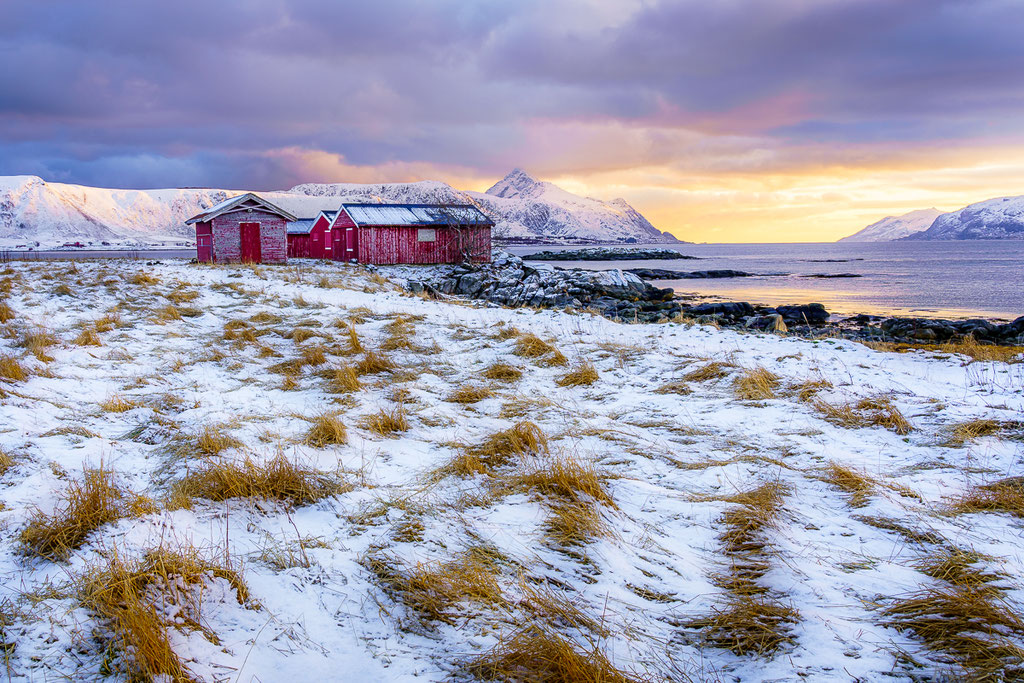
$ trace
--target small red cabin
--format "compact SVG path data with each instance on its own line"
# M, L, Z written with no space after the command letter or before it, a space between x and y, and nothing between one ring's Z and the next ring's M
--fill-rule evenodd
M329 229L335 218L337 211L321 211L316 218L296 220L288 223L287 228L288 258L305 258L332 259L332 246Z
M226 200L189 219L186 224L195 224L197 243L197 261L212 263L243 262L256 263L282 263L287 261L286 223L297 220L295 216L252 193L247 193Z
M476 207L471 205L393 204L360 204L346 203L341 206L330 227L333 259L379 265L404 263L415 264L456 263L464 261L489 262L491 257L491 230L494 223Z

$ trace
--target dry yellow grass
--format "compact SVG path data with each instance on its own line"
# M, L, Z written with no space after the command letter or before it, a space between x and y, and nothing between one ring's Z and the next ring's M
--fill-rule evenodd
M684 382L705 382L720 379L728 375L727 368L732 367L730 364L716 361L713 361L683 375L680 379Z
M101 346L102 342L95 328L88 326L83 328L80 332L72 341L73 344L80 346Z
M108 651L114 656L106 658L105 665L111 673L124 675L127 680L188 682L195 680L170 644L168 628L198 630L214 644L219 644L218 636L205 625L202 596L206 585L214 579L226 580L234 591L240 605L248 602L248 590L237 570L205 559L194 548L186 547L175 551L157 549L134 561L127 562L115 555L102 564L91 567L78 581L78 598L83 607L93 613L107 627L97 636L107 642ZM172 623L167 614L174 614Z
M980 565L987 560L992 560L976 552L959 548L943 548L925 558L916 565L917 569L927 575L955 586L969 588L976 590L988 590L1000 593L1009 577L1005 574L987 571Z
M465 616L464 602L474 602L495 605L502 603L503 596L493 563L482 553L468 551L448 562L419 563L408 569L401 569L399 561L395 558L379 554L371 554L363 559L363 563L392 598L400 601L427 619L451 623Z
M836 405L820 399L814 400L811 405L828 421L847 428L858 428L874 426L880 426L901 435L909 434L913 429L912 425L892 403L890 399L883 397L862 399L854 403Z
M850 494L850 504L854 507L859 507L865 505L875 489L876 483L873 479L864 473L831 461L826 468L824 476L825 481Z
M20 382L26 380L29 375L28 371L16 357L7 355L0 355L0 380L11 382Z
M513 353L519 356L529 358L540 358L556 351L554 346L531 333L527 333L519 336L516 341Z
M547 438L539 427L532 422L522 421L507 430L495 432L476 444L465 447L463 451L437 472L442 475L471 476L477 474L491 474L493 469L506 465L514 456L540 455L548 452Z
M303 364L312 366L321 365L326 362L326 350L322 344L317 344L301 348L301 359Z
M339 366L330 368L320 375L326 379L326 392L334 394L341 394L357 392L361 390L362 386L355 368L347 364L343 364Z
M8 322L16 318L16 312L4 301L0 301L0 324Z
M808 380L791 387L795 391L798 399L803 402L810 402L820 391L832 389L833 387L832 383L827 380L821 379L816 380Z
M146 512L148 507L144 500L117 486L112 471L101 467L94 469L85 469L82 481L70 481L65 490L58 495L58 502L53 513L49 514L37 509L19 536L19 541L26 551L46 559L63 560L83 544L91 533L103 525L129 515L132 511Z
M48 362L54 359L46 354L47 350L57 343L57 339L50 331L43 327L37 326L22 331L17 345L44 362Z
M1010 477L972 488L960 496L952 499L951 504L952 511L960 513L989 512L1004 512L1020 518L1024 518L1024 477Z
M219 423L204 426L195 438L195 450L202 455L217 455L230 448L241 448L243 443L226 431L227 426Z
M266 311L262 311L249 318L250 321L257 324L264 324L273 325L280 324L283 320L282 316Z
M509 477L508 484L511 488L533 491L546 496L572 502L585 502L598 501L615 506L604 482L606 477L599 473L593 463L569 454L556 454L529 461L524 472Z
M124 323L119 314L116 310L108 313L96 320L93 324L93 326L97 332L102 333L110 331L114 329L122 327Z
M745 371L733 380L733 390L736 397L741 400L768 400L776 397L776 390L780 383L780 377L762 367L756 367Z
M727 649L740 656L752 654L763 655L770 654L784 644L794 642L790 627L798 621L799 613L791 607L764 596L739 595L730 597L721 608L715 608L710 616L691 620L685 625L701 630L704 642L715 647Z
M609 535L609 530L598 506L589 502L561 500L556 500L550 504L548 517L544 524L545 533L556 544L563 547L581 546L596 538Z
M140 403L124 398L116 393L100 403L100 408L106 412L121 413L131 410L140 406Z
M307 327L296 327L289 333L288 337L296 343L301 343L317 335L317 332Z
M445 399L445 401L462 404L472 404L494 396L494 392L487 387L470 385L462 385L448 395Z
M14 461L10 454L0 448L0 476L2 476L13 467Z
M355 368L358 375L377 374L394 370L397 367L393 361L385 355L370 351L366 351L362 359L356 364Z
M634 673L618 670L595 644L584 650L549 627L533 624L497 644L493 649L469 662L465 666L467 673L479 679L513 682L546 683L635 683L646 679Z
M589 363L582 363L580 366L557 379L556 384L561 387L582 386L589 386L595 383L599 379L599 375L595 368Z
M365 350L361 342L355 327L352 323L345 323L347 347L342 351L342 355L356 355L364 352Z
M234 498L243 498L279 501L294 505L305 505L345 491L347 487L340 477L303 466L279 453L265 464L259 464L248 458L242 463L222 462L205 465L175 483L171 498L179 503L196 497L216 501L221 501Z
M523 375L522 371L506 363L500 362L496 362L487 368L482 374L485 379L501 381L518 381Z
M1016 680L1024 663L1024 651L1019 644L1024 636L1024 622L1002 598L983 587L951 585L926 589L918 593L897 599L882 611L884 624L902 632L907 632L922 640L928 648L952 657L955 662L971 680Z
M654 390L654 393L663 394L667 394L688 395L693 393L693 389L684 380L673 380L661 385L661 386Z
M160 281L155 277L143 271L139 271L141 272L135 273L131 278L127 279L129 283L134 285L145 286L157 284Z
M182 304L192 302L200 296L199 292L195 290L187 289L179 287L164 294L165 298L176 304Z
M330 445L341 445L347 443L347 430L339 414L334 412L325 412L314 417L311 426L307 432L304 441L307 445L320 448Z
M945 354L960 354L968 357L975 361L992 361L1008 363L1020 363L1024 357L1024 347L1020 346L993 345L979 344L971 334L962 339L941 344L893 343L887 342L862 342L868 347L878 351L902 353L916 351L926 351Z
M1011 432L1024 429L1024 422L1014 421L1004 421L982 418L958 423L949 428L949 437L944 445L951 446L961 446L966 443L985 436L997 436L1007 432Z
M382 408L376 413L362 417L358 423L360 427L386 437L398 433L407 431L409 427L407 416L404 407L400 405L389 411Z

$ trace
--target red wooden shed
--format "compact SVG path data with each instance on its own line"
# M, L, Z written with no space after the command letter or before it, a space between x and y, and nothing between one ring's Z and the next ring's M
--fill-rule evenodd
M494 223L476 207L471 205L405 204L367 204L343 203L330 227L333 259L380 265L404 263L414 264L455 263L464 261L487 262L491 257L491 230Z
M217 263L236 262L269 263L282 263L287 261L286 223L297 220L295 216L252 193L246 193L226 200L187 220L185 224L195 224L197 240L197 260L201 262Z
M287 223L287 245L289 258L305 258L328 259L332 258L332 247L330 235L330 227L336 217L337 211L321 211L315 218L301 219Z

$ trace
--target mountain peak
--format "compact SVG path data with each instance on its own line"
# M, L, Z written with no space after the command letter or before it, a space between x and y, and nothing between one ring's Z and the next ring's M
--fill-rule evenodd
M537 195L541 189L543 184L522 169L517 167L512 170L503 178L485 192L490 195L505 198L518 197L529 197Z

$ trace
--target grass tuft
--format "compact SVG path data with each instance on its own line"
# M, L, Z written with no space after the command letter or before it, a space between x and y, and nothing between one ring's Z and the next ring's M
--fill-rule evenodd
M846 428L858 428L874 426L880 426L901 435L909 434L914 428L888 397L862 399L855 403L836 405L820 399L814 400L811 405L822 415L825 420Z
M577 368L557 379L556 384L561 387L580 386L589 386L595 383L599 378L599 374L591 363L583 363Z
M361 390L362 386L355 368L347 364L343 364L339 366L330 368L320 375L327 380L326 392L334 394L341 394L357 392Z
M476 403L480 401L494 396L494 392L487 387L470 385L462 385L445 398L445 401L462 404L467 404Z
M515 456L541 455L548 452L548 444L546 436L535 423L524 421L516 424L510 429L493 433L477 444L469 446L446 467L444 472L464 476L476 474L489 474L493 468L502 466Z
M522 371L506 363L496 362L487 368L482 374L485 379L501 381L517 381L523 377Z
M864 473L831 461L825 470L825 481L851 494L850 503L852 507L860 507L866 504L869 498L874 491L876 483L873 479Z
M138 402L133 401L116 394L114 394L99 404L101 409L106 412L117 413L127 412L140 406Z
M734 379L733 384L734 393L739 400L768 400L776 397L776 390L780 383L780 377L762 367L758 367L746 370L742 374Z
M172 499L180 502L196 497L214 501L222 501L235 498L274 500L294 505L308 504L345 491L347 487L339 477L305 467L279 454L265 464L258 464L247 458L243 463L223 462L208 464L175 483L172 493Z
M479 679L513 682L576 683L632 683L642 680L635 674L617 669L603 652L595 644L584 650L549 627L536 624L532 624L497 645L491 650L466 664L467 673Z
M1024 477L1010 477L975 487L952 501L952 508L954 512L963 513L988 512L1005 512L1019 518L1024 518Z
M366 351L362 359L356 364L355 368L358 375L377 374L394 370L397 366L392 360L383 354L379 354L373 351Z
M51 560L66 560L74 550L84 544L89 534L105 524L129 515L133 511L143 512L148 511L142 500L118 486L111 471L101 466L95 469L86 469L82 481L71 481L60 495L55 511L49 514L37 509L32 515L27 525L20 533L19 540L27 552Z
M790 627L798 621L799 613L790 606L782 604L764 596L739 595L731 596L721 608L713 608L712 615L687 622L689 627L701 629L703 640L711 646L727 649L740 656L753 654L765 655L773 652L783 645L794 642Z
M312 447L321 448L331 445L342 445L347 443L347 430L338 413L330 412L325 412L312 418L312 424L306 434L304 443Z
M409 425L406 413L403 407L400 405L390 411L382 409L376 413L362 417L358 423L361 428L385 437L409 430Z
M11 382L20 382L25 380L29 377L29 372L21 363L17 357L5 355L0 355L0 380Z
M199 630L212 644L220 644L216 634L204 625L202 594L208 584L215 580L226 581L242 605L248 600L248 589L237 571L229 567L206 560L194 548L184 547L176 552L157 548L136 561L126 562L115 555L103 564L91 567L78 582L78 597L81 604L103 622L106 628L98 635L107 644L108 656L104 662L110 673L122 674L130 681L165 681L186 682L195 680L173 648L168 633L169 628Z
M680 379L684 382L705 382L720 379L728 375L727 368L732 366L724 362L713 361L697 369L684 374Z

